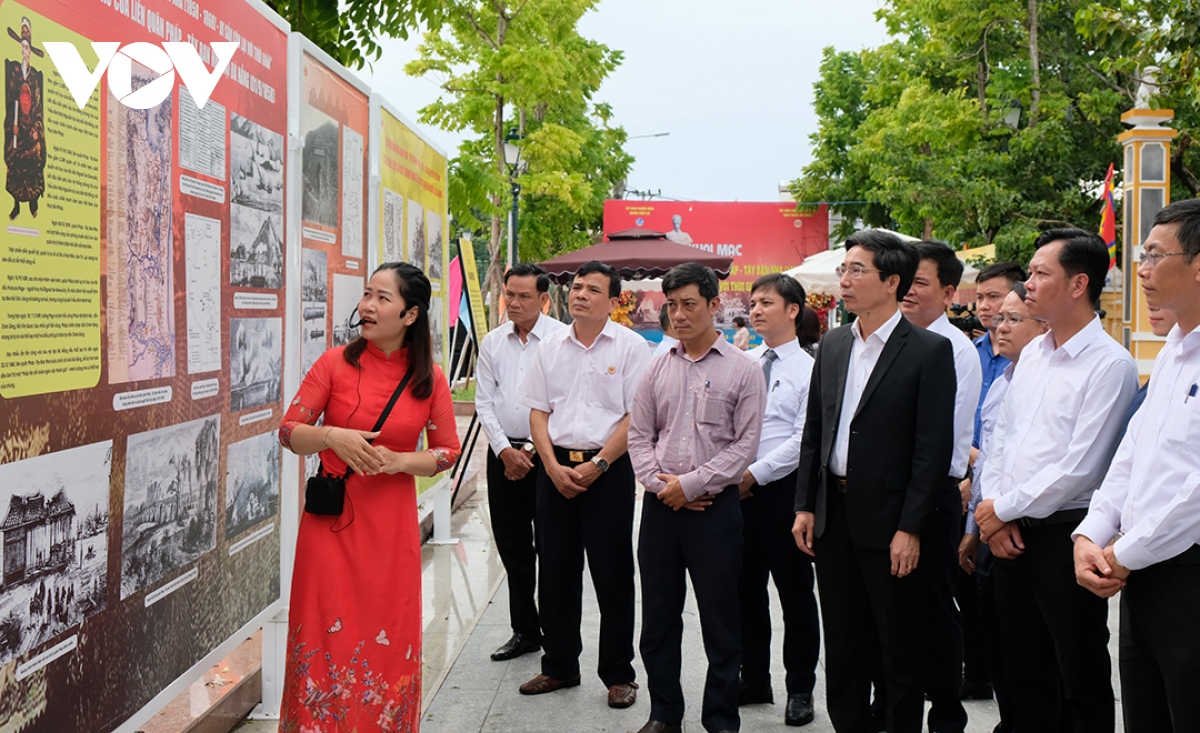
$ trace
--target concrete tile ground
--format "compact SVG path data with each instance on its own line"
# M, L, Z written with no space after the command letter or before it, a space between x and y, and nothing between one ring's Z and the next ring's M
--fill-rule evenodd
M649 703L640 656L633 661L642 685L637 703L627 710L612 710L606 706L606 691L595 673L599 618L590 581L585 571L582 671L582 686L532 698L518 694L517 687L540 672L539 654L532 654L507 662L491 662L488 655L509 637L506 583L499 582L502 572L491 540L484 486L479 493L454 516L455 535L464 539L457 547L423 547L426 626L426 691L422 733L546 733L550 731L612 733L636 732L648 719ZM701 733L699 710L706 667L695 601L689 594L685 615L682 683L689 707L684 722L685 733ZM781 654L782 620L772 587L775 704L742 707L742 731L794 730L783 726L785 695ZM992 701L966 702L969 718L967 733L989 733L999 719ZM823 662L816 687L817 719L801 730L811 733L827 733L833 730L825 713ZM245 721L235 730L239 733L274 733L277 724L267 721ZM1114 689L1119 690L1115 666L1118 610L1115 601L1110 609L1111 652L1114 663ZM1122 731L1119 702L1117 732Z

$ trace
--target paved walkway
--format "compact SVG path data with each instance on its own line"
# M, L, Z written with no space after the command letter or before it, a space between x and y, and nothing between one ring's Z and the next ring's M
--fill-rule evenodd
M585 573L582 670L582 686L532 698L518 694L518 687L541 671L538 653L507 662L490 662L489 654L509 638L507 585L491 537L485 481L481 475L479 492L454 515L454 533L463 540L456 546L422 548L425 619L425 711L421 733L545 733L549 731L623 733L637 731L647 720L650 707L640 656L633 661L642 687L637 703L627 710L613 710L606 706L606 690L596 675L599 617L591 584ZM684 614L683 687L689 706L684 725L685 733L702 733L699 714L706 664L694 598L689 594ZM772 588L775 704L742 707L742 731L792 730L783 724L785 693L781 652L782 620ZM998 719L993 701L967 702L969 718L968 733L990 733ZM812 733L826 733L833 730L825 712L823 659L816 688L817 720L802 730ZM1114 601L1110 611L1111 653L1114 660L1114 688L1118 690L1115 667L1118 610ZM266 721L245 721L237 733L268 733L276 728ZM1122 730L1118 703L1118 733Z

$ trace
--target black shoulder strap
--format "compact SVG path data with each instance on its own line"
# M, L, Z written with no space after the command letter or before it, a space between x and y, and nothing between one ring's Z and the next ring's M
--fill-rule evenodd
M410 365L371 431L372 432L377 432L381 429L395 404L407 385L413 373L414 365Z

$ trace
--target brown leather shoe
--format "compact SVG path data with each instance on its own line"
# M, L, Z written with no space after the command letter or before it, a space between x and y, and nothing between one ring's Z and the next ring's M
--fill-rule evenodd
M638 686L636 682L630 682L611 686L608 690L608 706L612 708L627 708L631 706L636 702Z
M579 686L582 678L578 675L571 679L565 680L556 679L545 675L540 674L528 682L520 686L519 693L526 695L537 695L552 692L560 689Z

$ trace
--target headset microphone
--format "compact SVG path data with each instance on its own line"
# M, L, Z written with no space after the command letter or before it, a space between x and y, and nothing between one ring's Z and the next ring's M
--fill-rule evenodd
M355 316L357 313L357 305L356 305L347 321L348 327L352 329L360 327L364 322L361 318L355 322Z

